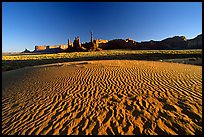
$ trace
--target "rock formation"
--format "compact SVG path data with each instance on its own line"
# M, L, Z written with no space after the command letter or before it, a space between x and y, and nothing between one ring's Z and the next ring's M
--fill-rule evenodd
M90 35L91 33L91 40L89 41L93 42L93 33L91 31Z
M71 47L73 47L73 43L69 40L71 39L68 39L68 48Z
M193 39L188 40L187 41L185 36L176 36L168 38L165 39L160 41L156 41L152 40L148 41L137 42L129 38L124 40L125 39L116 39L108 41L109 40L97 40L99 39L94 40L93 38L93 34L91 31L90 36L90 42L82 44L79 37L75 37L75 39L73 43L68 38L68 43L63 45L57 45L49 46L45 45L39 46L35 46L35 48L34 52L47 53L52 53L67 52L71 52L90 51L98 51L102 49L104 50L115 49L124 49L143 50L165 50L184 49L201 49L202 47L202 34L198 35L197 37ZM24 52L29 52L25 50Z
M41 45L43 46L35 46L35 48L34 52L42 51L47 49L47 46L45 45Z
M67 46L69 45L65 45L61 44L62 45L53 45L51 46L47 45L39 46L35 46L35 50L32 52L43 53L57 53L62 52L69 47Z
M32 51L29 51L29 50L25 48L26 49L22 52L20 53L30 53Z
M117 39L111 40L106 43L101 45L100 47L105 50L110 49L125 49L142 50L171 50L186 49L195 48L193 49L199 48L197 49L202 48L202 35L200 35L195 38L187 41L185 36L176 36L164 39L165 40L157 41L152 40L148 41L136 42L132 40L129 38L125 40L123 39Z
M79 36L77 37L75 37L75 39L73 43L73 50L78 51L86 51L87 49L83 47L82 46L80 42L80 40Z
M127 40L119 39L113 39L115 40L111 40L104 44L103 43L102 49L134 49L136 45L136 42L132 40L128 40L127 38Z
M82 48L83 46L86 50L87 48L87 51L99 51L102 49L98 47L99 45L99 40L93 40L93 34L91 31L90 35L91 33L91 38L89 43L82 44Z
M185 49L186 47L186 40L185 36L177 36L173 37L167 38L161 41L152 41L154 40L143 42L137 44L140 45L136 48L140 49L144 49L157 50L164 50L173 49L171 50L176 49Z
M190 49L202 49L202 34L199 35L193 39L187 40L187 48Z
M93 34L91 31L90 35L91 33L91 38L89 43L82 44L80 43L80 39L79 37L75 37L75 39L72 45L69 39L68 40L68 50L67 48L66 52L71 52L76 51L74 52L87 51L98 51L102 49L98 48L98 40L93 40Z
M185 36L173 36L175 37L165 39L161 41L161 45L164 46L164 49L185 49L187 45L186 38Z

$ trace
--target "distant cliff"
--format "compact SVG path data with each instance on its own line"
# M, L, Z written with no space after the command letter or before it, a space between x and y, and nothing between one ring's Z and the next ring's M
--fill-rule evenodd
M187 41L187 48L190 49L201 49L202 47L202 34L201 34L196 37L192 39L188 40Z
M194 39L186 40L186 37L184 36L176 36L164 39L165 40L157 41L152 41L154 40L138 42L129 39L123 40L125 39L116 39L108 41L109 42L104 45L103 45L102 49L126 49L143 50L170 50L187 49L201 49L202 47L202 35L203 34L199 35L195 38Z
M104 44L99 48L101 48L105 50L112 49L135 49L136 47L136 43L135 41L128 38L129 39L123 40L125 39L115 39L111 40Z
M30 53L32 51L29 51L29 50L25 48L26 49L22 52L20 53Z
M185 49L187 45L186 38L185 36L173 36L175 37L165 39L161 41L162 47L163 45L165 49Z

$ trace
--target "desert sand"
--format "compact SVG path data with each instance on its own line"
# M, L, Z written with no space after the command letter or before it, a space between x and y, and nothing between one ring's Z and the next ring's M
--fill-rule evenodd
M164 62L124 60L104 60L102 61L91 61L63 63L23 68L18 70L14 70L2 73L2 134L37 135L41 134L46 135L60 134L65 135L75 134L79 135L88 134L101 135L120 134L124 135L141 134L161 135L166 134L176 135L187 134L202 134L202 66L198 66L182 64Z

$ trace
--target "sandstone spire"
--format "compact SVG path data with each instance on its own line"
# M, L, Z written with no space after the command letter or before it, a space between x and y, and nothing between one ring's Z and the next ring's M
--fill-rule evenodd
M90 31L91 35L91 42L93 42L93 33L91 32Z

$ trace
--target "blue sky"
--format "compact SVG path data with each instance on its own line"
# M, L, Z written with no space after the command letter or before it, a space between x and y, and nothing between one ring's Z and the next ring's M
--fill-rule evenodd
M2 2L2 52L15 52L22 51L26 48L32 51L35 45L45 45L66 44L69 37L72 42L75 36L80 36L81 43L90 41L90 31L93 31L94 38L111 40L120 38L125 39L129 37L136 41L162 40L169 37L185 35L187 39L193 38L202 33L202 2L75 2L77 3L71 2Z

